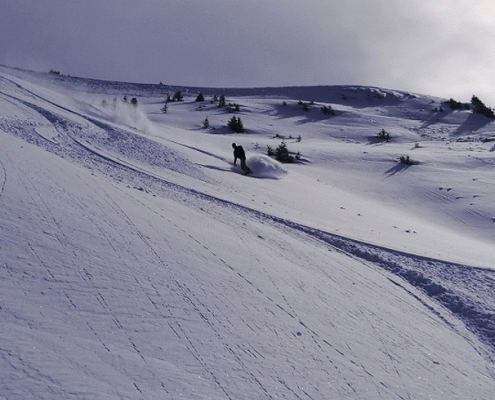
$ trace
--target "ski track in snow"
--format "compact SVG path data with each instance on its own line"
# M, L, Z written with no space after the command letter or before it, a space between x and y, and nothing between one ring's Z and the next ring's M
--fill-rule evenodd
M18 99L7 93L0 93L18 106L29 108L50 122L58 135L52 139L42 135L31 125L19 120L0 121L0 129L58 156L89 168L120 183L169 199L228 224L229 215L235 214L240 219L268 224L283 234L322 244L330 251L351 257L370 267L384 270L389 281L414 297L459 335L466 335L415 290L445 307L491 348L491 354L481 354L494 360L495 348L495 271L450 263L387 249L323 231L249 208L169 181L153 172L153 167L175 170L198 179L208 179L191 164L157 143L122 128L82 115L38 97L36 103L25 100L24 96L36 96L27 90ZM63 288L58 295L63 296L73 309L82 312L91 310L96 304L97 312L85 321L86 328L108 355L115 370L104 373L108 385L101 388L106 394L123 398L147 398L147 393L140 387L142 379L161 388L169 397L175 395L163 385L164 377L156 373L150 352L152 348L143 348L145 341L133 339L141 329L126 318L127 313L138 314L139 310L128 310L112 296L112 276L107 276L94 265L84 266L90 257L91 250L78 244L77 235L84 236L85 232L72 232L58 223L54 205L47 203L28 176L11 176L1 159L0 199L3 195L8 178L20 180L25 195L24 202L37 205L39 216L48 230L44 233L57 243L58 251L70 258L70 265L78 265L77 270L51 266L48 250L36 243L24 243L25 254L21 256L43 268L32 273L41 275L47 289ZM191 321L198 318L232 358L244 379L257 384L261 398L275 398L269 388L239 354L245 352L250 358L263 360L264 356L252 346L241 348L225 334L236 328L205 301L200 287L190 288L196 283L182 278L187 273L172 269L162 251L156 247L122 207L101 189L100 193L91 193L102 209L111 211L133 234L133 238L120 237L122 244L135 239L141 242L160 269L168 272L169 280L156 282L128 269L119 278L132 288L137 288L155 315L143 324L160 324L164 334L177 338L187 351L191 359L182 361L184 367L194 361L203 371L197 373L208 377L221 392L218 398L234 399L232 384L218 371L214 356L206 352L207 340L201 343L191 333L194 328ZM295 335L309 335L316 348L328 348L344 357L346 349L336 347L315 330L285 297L269 270L263 266L263 272L271 282L283 302L270 297L261 286L254 282L202 241L170 219L169 223L208 253L252 290L297 324L300 330ZM108 240L106 230L114 230L109 219L96 220L86 204L64 190L60 195L99 233L98 240L105 242L111 254L125 266L131 259L139 264L140 254L118 255L122 248ZM16 358L0 349L2 368L10 368L17 374L25 373L30 380L45 382L56 393L61 384L37 368L28 356ZM146 377L134 377L127 371L123 356L114 354L117 342L127 349L127 363L145 365ZM290 398L320 398L279 376L278 381ZM110 389L111 378L115 373L129 379L124 388ZM348 362L363 375L374 376L358 361L354 361L351 350ZM185 304L189 319L173 318L179 304ZM98 326L104 318L113 322L113 332L106 332ZM13 278L20 274L5 263L3 273ZM178 372L161 360L166 373L177 374L176 379L181 380ZM340 396L358 391L349 382L346 390L340 389ZM68 364L81 362L80 369L85 370L83 361L64 360ZM90 294L93 304L84 304L89 298L83 294ZM13 318L24 319L20 310ZM81 341L79 351L83 351L87 345ZM95 380L94 372L87 369L87 373ZM71 116L78 116L79 122L72 120ZM252 326L253 333L262 328ZM146 203L135 199L146 209ZM193 398L204 398L198 392ZM45 100L49 106L40 106ZM383 392L389 392L383 383ZM331 365L332 359L324 360Z
M1 197L5 188L5 185L7 181L7 175L5 167L1 160L0 159L0 164L2 175L0 193L0 197Z

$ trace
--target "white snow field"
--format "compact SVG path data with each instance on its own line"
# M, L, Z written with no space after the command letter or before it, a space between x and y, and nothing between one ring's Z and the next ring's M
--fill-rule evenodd
M442 99L378 88L354 86L247 89L186 88L98 81L0 67L0 399L478 399L495 399L495 122L468 109L452 111ZM266 155L267 146L277 148L284 139L290 152L301 155L299 162L283 165ZM233 166L232 141L245 147L253 174L246 176ZM211 102L213 95L225 95L227 103L238 104L241 110L233 114ZM230 132L226 124L233 115L240 117L247 131L237 134ZM181 89L185 101L168 103L168 113L160 112L167 95ZM376 138L382 128L391 134L389 143ZM124 96L138 99L137 107L123 103ZM398 157L409 155L413 165L400 164ZM335 116L322 114L322 106L332 106ZM205 102L194 101L200 91L207 97Z

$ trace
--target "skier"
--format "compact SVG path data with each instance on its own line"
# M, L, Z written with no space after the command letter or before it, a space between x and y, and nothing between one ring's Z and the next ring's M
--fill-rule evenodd
M248 166L246 164L246 156L244 150L242 146L238 146L234 143L232 143L232 146L234 150L233 155L234 153L234 164L235 166L238 158L240 161L240 165L242 170L246 175L252 172Z

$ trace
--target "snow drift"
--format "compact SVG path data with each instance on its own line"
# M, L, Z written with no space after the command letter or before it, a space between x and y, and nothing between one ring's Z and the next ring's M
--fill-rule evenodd
M287 172L286 168L279 162L267 156L263 155L257 155L255 156L248 157L246 162L252 172L251 176L259 178L279 179L283 177Z

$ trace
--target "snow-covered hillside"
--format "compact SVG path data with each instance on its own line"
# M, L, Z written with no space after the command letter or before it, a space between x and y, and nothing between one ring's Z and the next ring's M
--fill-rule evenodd
M95 81L0 67L0 399L452 399L493 399L495 395L495 176L495 122L467 110L452 111L438 98L370 87L320 87L241 89L188 88ZM300 153L300 162L283 165L265 155L267 146L275 148L284 140L292 154ZM233 163L231 142L244 146L253 174L246 176ZM241 134L231 133L226 126L232 115L240 117L247 131ZM217 94L241 109L233 114L209 101ZM185 101L168 103L168 113L161 112L166 95L181 89ZM389 143L376 138L382 128L391 134ZM123 102L124 96L138 99L137 108ZM399 156L410 156L413 165L400 164ZM333 108L335 116L322 114L322 106ZM205 102L194 101L200 91L207 97Z

